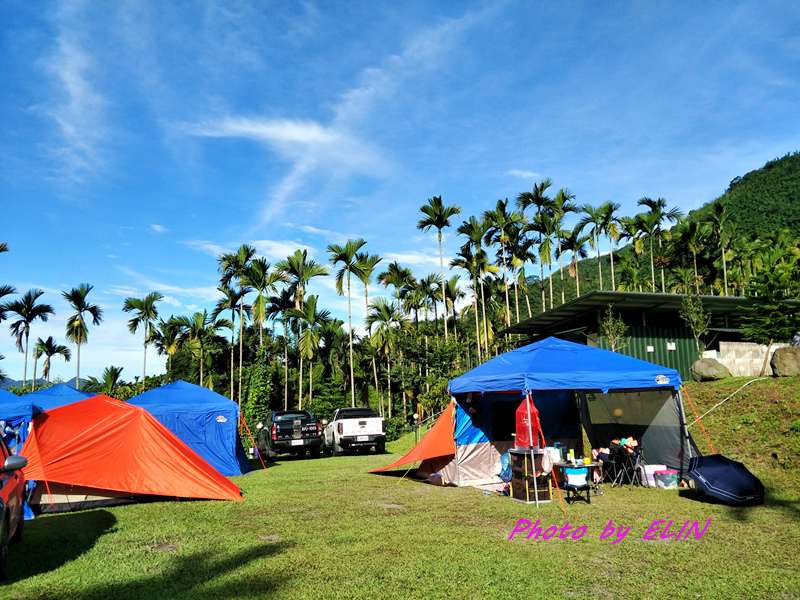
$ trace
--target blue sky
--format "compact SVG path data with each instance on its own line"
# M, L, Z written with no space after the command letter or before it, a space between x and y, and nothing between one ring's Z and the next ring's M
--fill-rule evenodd
M81 356L81 376L97 375L108 365L122 366L127 381L141 374L142 334L129 334L123 299L158 291L166 296L158 310L165 317L213 307L218 295L217 255L249 242L273 263L300 247L327 264L326 245L361 236L369 242L365 249L425 274L439 270L436 235L418 232L419 207L435 194L462 207L464 219L493 207L497 199L514 197L545 177L572 191L579 203L619 202L624 214L635 214L639 197L662 197L687 212L721 195L730 180L800 147L800 12L793 2L306 2L31 2L7 0L0 5L0 200L3 214L0 237L11 251L0 255L0 282L14 285L20 293L39 287L58 313L47 323L33 325L31 339L52 335L63 343L67 309L59 294L86 281L94 286L89 298L105 310L105 323L92 329ZM3 322L0 338L1 367L10 378L22 379L23 360ZM346 320L346 298L337 297L332 277L316 279L309 288L333 314ZM76 367L56 360L52 375L72 378ZM148 374L164 372L164 362L149 351ZM445 255L453 255L461 241L452 233L444 238ZM363 302L354 301L354 322L364 319ZM374 285L370 295L386 293Z

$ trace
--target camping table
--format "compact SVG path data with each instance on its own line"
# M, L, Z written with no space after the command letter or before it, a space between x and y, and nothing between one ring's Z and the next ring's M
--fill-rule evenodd
M592 487L592 491L593 495L604 495L604 484L603 461L594 461L590 463L579 462L574 464L570 462L558 461L553 464L554 475L559 483L566 481L565 474L565 468L587 468L587 480ZM591 475L591 469L597 469L600 481L597 483Z

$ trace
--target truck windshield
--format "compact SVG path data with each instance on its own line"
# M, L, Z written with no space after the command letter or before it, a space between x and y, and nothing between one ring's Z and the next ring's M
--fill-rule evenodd
M341 419L370 418L378 416L378 412L373 409L367 408L357 408L353 409L344 409L339 411L338 418Z
M296 419L306 419L310 418L310 414L303 412L293 412L277 415L275 415L274 421L292 421Z

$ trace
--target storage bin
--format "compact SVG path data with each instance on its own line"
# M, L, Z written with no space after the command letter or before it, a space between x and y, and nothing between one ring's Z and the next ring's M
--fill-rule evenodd
M642 483L644 486L653 488L658 487L655 478L655 472L660 471L667 470L667 465L640 465L638 468Z
M654 472L657 487L661 489L678 489L677 471L673 470L660 470Z

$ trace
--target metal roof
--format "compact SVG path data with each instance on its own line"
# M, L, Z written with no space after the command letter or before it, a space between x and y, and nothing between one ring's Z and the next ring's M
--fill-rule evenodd
M498 332L503 335L522 334L534 336L551 335L573 329L578 329L590 319L594 324L598 310L605 310L610 304L616 313L646 312L650 318L662 314L668 314L675 319L680 311L684 295L643 292L620 292L595 290ZM745 313L741 307L755 304L756 300L744 297L716 296L701 295L696 297L702 301L704 309L712 315L711 328L719 330L739 330L741 323L741 318ZM796 300L786 300L787 304L798 304Z

